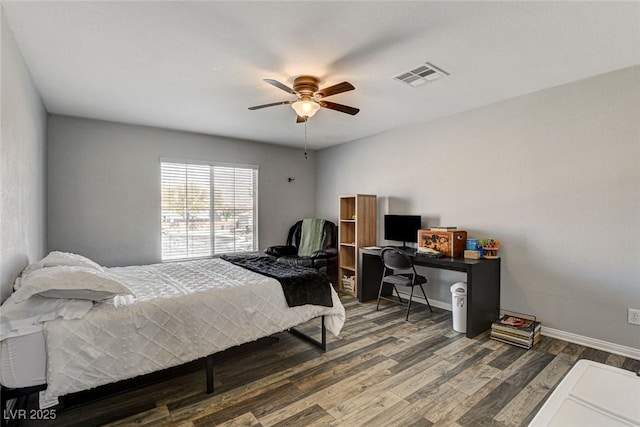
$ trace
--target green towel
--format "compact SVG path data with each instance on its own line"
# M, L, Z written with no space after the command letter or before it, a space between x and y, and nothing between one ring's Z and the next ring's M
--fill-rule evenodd
M323 231L325 220L314 218L303 219L301 234L300 246L298 250L298 256L309 256L314 252L320 249L320 246L322 242Z

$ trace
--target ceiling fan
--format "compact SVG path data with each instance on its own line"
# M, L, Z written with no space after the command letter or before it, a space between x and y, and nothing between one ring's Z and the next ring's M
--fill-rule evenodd
M297 100L290 100L249 107L249 110L255 110L273 106L290 104L297 114L297 123L306 122L306 120L314 115L321 107L353 115L357 114L360 110L356 108L327 101L324 98L355 89L353 85L347 82L343 82L323 89L319 89L319 79L312 76L299 76L294 80L293 89L273 79L264 79L265 82L274 86L286 92L297 96Z

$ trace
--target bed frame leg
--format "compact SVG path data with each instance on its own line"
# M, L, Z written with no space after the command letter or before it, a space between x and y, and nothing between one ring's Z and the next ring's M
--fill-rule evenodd
M325 351L327 350L326 331L325 323L325 319L324 314L321 319L321 348L324 352Z
M326 329L325 324L324 314L321 318L322 325L321 330L321 342L305 334L294 328L290 328L288 331L294 335L306 341L311 343L323 351L327 351Z
M213 355L210 355L206 357L206 380L207 394L212 394L214 391L214 383L213 364L214 360L213 359Z
M45 390L47 388L46 384L43 385L33 386L15 389L9 389L0 385L0 403L1 407L0 420L0 426L19 425L19 420L12 418L11 414L7 410L7 404L9 400L15 399L15 405L13 409L15 411L20 410L24 410L29 395L35 393Z

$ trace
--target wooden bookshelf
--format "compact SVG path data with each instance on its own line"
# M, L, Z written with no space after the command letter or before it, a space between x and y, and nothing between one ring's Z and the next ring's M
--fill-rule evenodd
M352 196L341 196L339 203L339 244L338 248L339 262L339 289L343 292L351 294L357 297L357 269L359 248L376 245L377 213L377 200L376 195L365 195L359 194ZM344 276L353 277L352 284L353 289L344 288L342 280Z

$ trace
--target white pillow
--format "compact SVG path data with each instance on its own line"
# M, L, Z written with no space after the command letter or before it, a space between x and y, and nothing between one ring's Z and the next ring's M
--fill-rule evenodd
M106 300L118 295L134 295L132 291L126 286L112 277L107 272L100 272L88 267L57 266L39 269L23 276L21 280L21 286L13 295L17 302L21 302L34 295L50 298L82 299L96 301Z
M57 251L53 251L41 260L26 267L22 274L24 275L43 268L58 266L74 266L91 268L97 271L103 272L104 268L93 261L81 255L65 252Z
M18 303L13 295L4 302L0 308L0 341L12 337L25 335L42 330L42 322L53 320L58 318L67 319L78 319L84 316L93 306L93 302L86 300L53 299L34 296L23 302Z

